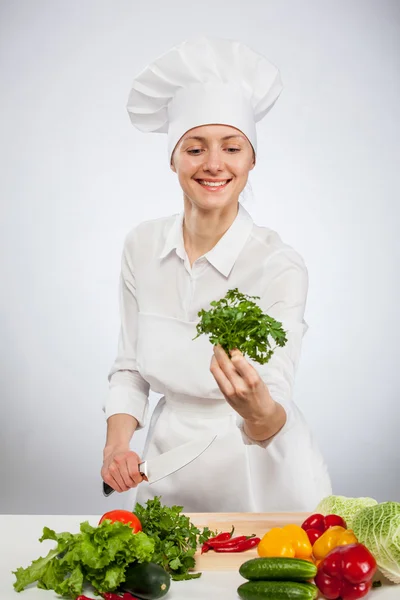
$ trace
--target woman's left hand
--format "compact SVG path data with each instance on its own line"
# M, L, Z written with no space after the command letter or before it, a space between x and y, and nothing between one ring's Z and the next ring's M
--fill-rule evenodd
M227 401L234 409L244 419L251 422L257 423L267 419L275 404L270 395L268 388L252 365L246 359L242 353L237 349L231 350L231 360L220 344L214 347L214 353L211 361L210 370Z

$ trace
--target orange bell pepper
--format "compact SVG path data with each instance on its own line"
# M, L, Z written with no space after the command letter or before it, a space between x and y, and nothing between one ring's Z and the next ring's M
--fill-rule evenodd
M312 551L315 559L320 560L324 558L332 550L338 546L340 546L357 543L358 541L354 533L351 529L346 529L341 526L333 526L325 531L319 539L317 539L312 548Z
M257 550L260 557L293 557L305 559L311 558L312 552L312 547L307 534L299 525L290 524L280 528L274 527L264 535L259 544Z

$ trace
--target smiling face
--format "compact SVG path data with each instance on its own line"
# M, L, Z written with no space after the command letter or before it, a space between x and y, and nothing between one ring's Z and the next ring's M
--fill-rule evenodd
M171 161L171 169L177 173L180 184L186 198L200 208L224 207L238 201L239 195L247 183L249 172L255 165L253 149L248 139L238 129L224 125L204 125L189 130L180 140L174 150Z

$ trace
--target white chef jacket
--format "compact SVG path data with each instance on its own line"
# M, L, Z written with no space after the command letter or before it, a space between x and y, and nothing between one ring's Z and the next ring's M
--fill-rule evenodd
M298 510L312 511L321 498L331 493L331 485L326 466L301 412L292 399L294 379L299 360L302 338L307 328L304 317L308 285L307 269L298 253L282 241L277 233L266 227L256 225L241 203L233 223L213 248L195 261L191 267L184 245L182 228L184 213L146 221L134 227L125 240L122 260L120 301L121 327L117 357L109 375L109 393L104 408L106 418L119 413L130 414L136 418L141 429L148 421L148 397L150 388L163 395L153 413L142 458L151 458L204 434L217 433L219 438L190 465L154 484L140 483L136 501L143 503L146 499L161 496L165 504L180 504L189 512L256 512ZM287 417L285 425L275 436L264 442L253 441L243 431L243 420L228 404L209 369L214 348L205 334L194 340L200 309L210 310L210 301L222 299L231 288L260 299L256 301L263 311L281 322L289 340L284 348L277 348L269 362L263 366L245 356L267 385L272 398L284 407Z

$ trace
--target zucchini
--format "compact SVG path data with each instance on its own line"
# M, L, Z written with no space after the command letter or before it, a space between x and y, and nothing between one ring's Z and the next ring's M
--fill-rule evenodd
M275 581L249 581L239 586L237 592L242 600L313 600L317 598L318 594L318 590L316 586L312 584L306 583Z
M317 572L317 567L312 563L301 559L278 557L270 557L268 558L255 558L247 561L242 564L239 570L240 575L246 579L251 580L270 580L293 581L306 581L314 578Z
M125 581L121 586L124 592L128 592L141 600L156 600L166 595L170 587L170 576L160 565L150 562L145 563L136 563L127 568Z

